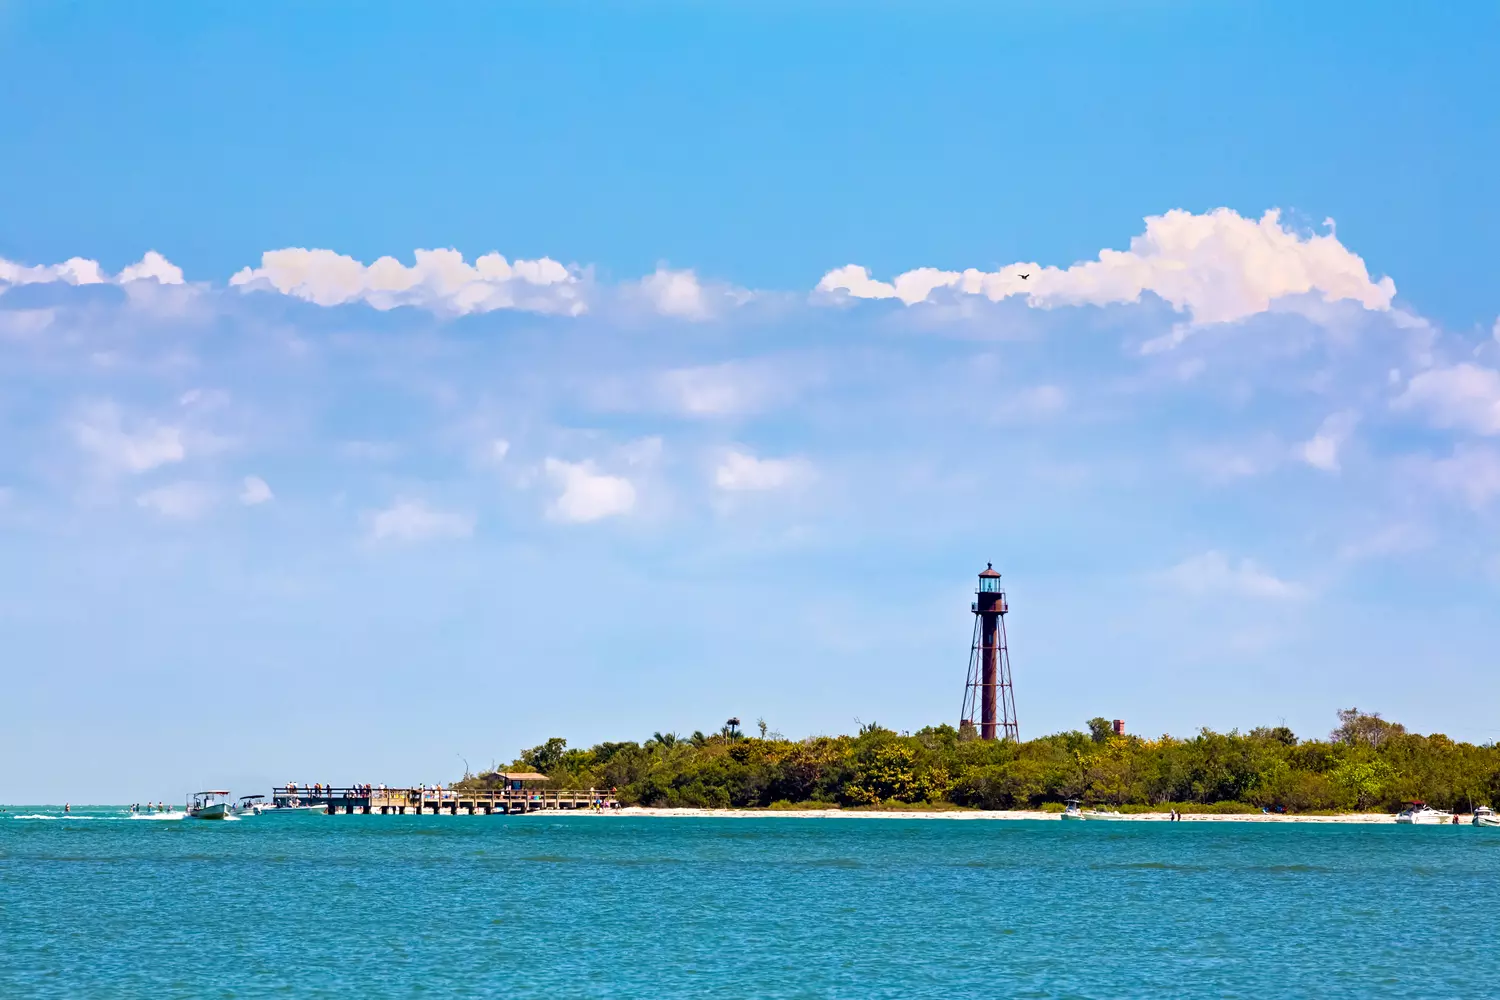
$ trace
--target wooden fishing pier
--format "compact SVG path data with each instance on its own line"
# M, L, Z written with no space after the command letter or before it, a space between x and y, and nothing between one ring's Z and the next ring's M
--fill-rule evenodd
M494 775L504 781L500 787L478 788L408 787L396 788L380 785L331 786L290 784L272 790L271 805L277 809L323 809L327 814L400 815L512 815L543 811L601 811L618 809L619 805L612 790L590 789L549 790L539 786L547 776L526 772Z

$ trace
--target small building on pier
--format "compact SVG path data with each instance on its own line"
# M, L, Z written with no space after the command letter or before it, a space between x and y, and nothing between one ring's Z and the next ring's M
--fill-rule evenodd
M508 791L519 791L536 790L550 780L548 776L535 772L492 772L479 777L488 784L498 778L498 787Z

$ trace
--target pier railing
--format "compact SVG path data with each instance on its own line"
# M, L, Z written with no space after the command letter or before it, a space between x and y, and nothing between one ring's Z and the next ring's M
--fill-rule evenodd
M393 788L375 785L355 786L309 786L287 785L272 790L271 805L276 808L323 807L328 813L399 814L508 814L550 810L601 810L618 808L618 803L611 791L598 789L547 790L538 788L460 789L436 788Z

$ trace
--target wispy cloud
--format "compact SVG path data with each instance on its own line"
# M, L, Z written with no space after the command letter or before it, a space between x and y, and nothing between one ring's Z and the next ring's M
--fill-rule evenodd
M760 410L785 394L789 387L785 378L779 378L771 367L763 363L732 361L719 364L671 369L656 376L657 396L667 410L695 417L723 417L747 414Z
M1388 556L1419 551L1432 542L1432 532L1423 525L1403 522L1384 525L1344 545L1339 552L1341 558L1349 560L1375 559Z
M217 503L217 492L208 484L192 481L182 481L159 487L145 492L137 497L137 504L165 518L180 519L198 518Z
M1463 430L1490 436L1500 434L1500 371L1468 363L1461 363L1452 366L1425 371L1413 377L1403 393L1393 403L1395 409L1420 412L1436 427Z
M732 492L751 492L777 490L806 481L811 475L811 465L803 458L758 458L742 451L732 450L726 453L714 471L714 483L721 490Z
M1223 485L1249 479L1267 474L1285 462L1287 457L1286 444L1271 437L1263 435L1245 441L1217 444L1192 446L1185 450L1185 462L1210 484Z
M239 497L240 503L247 506L255 506L269 502L274 499L274 494L268 484L260 477L251 475L244 477Z
M1233 564L1221 551L1211 550L1188 558L1160 575L1162 580L1184 593L1195 596L1225 595L1258 599L1283 600L1303 598L1308 594L1307 587L1278 578L1249 559L1242 559Z
M381 462L390 462L400 455L401 449L399 444L389 441L356 440L344 442L339 451L347 457L358 461Z
M75 443L105 470L139 474L164 465L182 462L188 456L183 427L161 423L149 417L127 423L119 407L111 402L101 402L86 407L73 420L71 428Z
M437 509L418 499L397 499L390 507L374 512L368 516L369 537L376 541L417 542L439 539L468 538L473 532L476 518L466 513Z
M1360 417L1354 411L1346 410L1331 415L1324 420L1312 438L1302 444L1298 450L1299 457L1310 466L1326 472L1338 472L1340 468L1340 451L1349 439Z
M1457 496L1476 509L1484 508L1500 495L1500 451L1490 447L1459 442L1448 456L1435 459L1419 459L1414 462L1416 475L1441 491Z

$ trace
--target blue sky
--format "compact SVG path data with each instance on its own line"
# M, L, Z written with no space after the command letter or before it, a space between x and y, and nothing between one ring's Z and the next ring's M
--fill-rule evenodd
M1482 47L1500 25L1493 7L1218 5L1103 5L561 5L486 13L370 8L0 5L0 81L18 95L0 125L0 654L7 693L0 800L163 798L204 782L435 781L560 733L578 744L761 717L788 735L953 721L961 698L973 574L993 559L1011 590L1013 659L1024 736L1118 715L1142 733L1279 723L1316 736L1350 703L1462 739L1493 740L1500 561L1500 286L1496 285L1497 72Z

